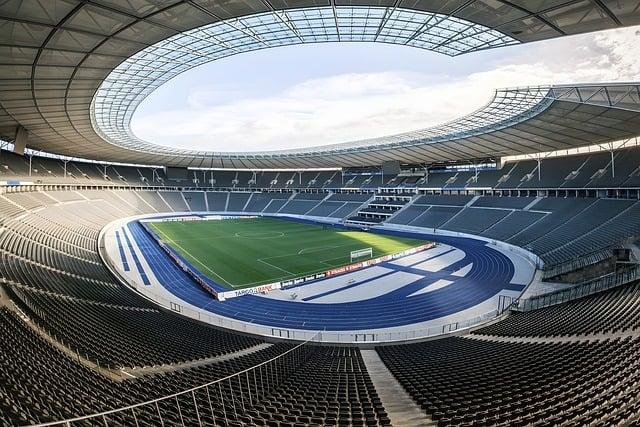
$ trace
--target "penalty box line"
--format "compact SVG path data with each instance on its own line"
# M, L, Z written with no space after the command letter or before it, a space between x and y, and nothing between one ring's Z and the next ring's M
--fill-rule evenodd
M272 264L268 262L261 258L257 259L257 261L266 265L279 270L290 275L294 275L295 274L287 270Z
M278 258L293 257L311 253L320 252L324 250L352 246L354 246L350 243L342 245L333 245L323 246L304 248L294 254L293 253L273 256L271 257L259 258L257 261L284 272L291 276L296 274L266 261ZM344 264L341 263L336 266L336 265L330 262L331 261L346 259L346 255L342 256L325 259L316 260L320 263L328 266L331 268L335 268ZM314 274L323 270L319 269L302 275ZM289 276L284 276L276 279L282 279ZM253 284L252 282L246 285ZM258 283L260 282L253 282Z

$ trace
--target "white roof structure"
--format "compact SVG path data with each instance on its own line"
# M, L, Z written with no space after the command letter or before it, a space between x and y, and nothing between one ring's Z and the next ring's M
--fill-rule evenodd
M0 137L10 140L26 131L28 147L64 155L117 162L196 167L275 168L341 167L377 165L386 160L419 163L467 160L569 148L640 135L640 96L637 83L619 84L500 89L486 106L467 116L436 127L381 138L300 149L246 153L230 152L208 152L170 148L140 140L130 130L130 120L136 108L152 91L175 76L198 65L235 54L284 45L341 41L378 42L411 46L453 56L481 50L609 28L640 24L640 4L635 0L459 0L441 1L425 0L293 1L271 0L89 0L7 0L0 5L0 47L3 56L0 71Z

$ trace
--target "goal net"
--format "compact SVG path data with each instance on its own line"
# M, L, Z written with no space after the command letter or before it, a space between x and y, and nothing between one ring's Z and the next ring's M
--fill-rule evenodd
M373 257L373 252L372 247L368 247L370 248L366 248L353 251L350 252L350 258L351 262L352 262L364 257L371 258Z

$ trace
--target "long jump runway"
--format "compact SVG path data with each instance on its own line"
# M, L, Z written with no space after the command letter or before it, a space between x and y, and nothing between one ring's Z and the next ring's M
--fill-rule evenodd
M157 281L173 295L191 305L219 315L245 322L280 328L288 328L319 331L358 331L403 326L444 318L482 303L505 291L521 292L525 285L512 283L515 272L514 264L509 257L482 241L465 238L423 235L423 239L439 242L442 246L411 256L352 273L353 277L340 276L312 284L267 295L250 295L229 299L223 302L217 301L179 268L135 220L127 228L146 264Z

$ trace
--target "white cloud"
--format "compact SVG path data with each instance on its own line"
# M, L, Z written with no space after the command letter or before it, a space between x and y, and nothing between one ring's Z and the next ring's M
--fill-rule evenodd
M427 127L470 113L487 102L495 88L541 84L639 80L640 70L640 31L637 27L538 43L522 48L523 53L511 47L508 52L512 57L503 59L494 70L470 73L462 77L443 79L441 75L398 71L378 73L362 73L344 74L304 81L272 95L255 97L230 90L208 86L193 87L187 97L187 106L180 109L167 108L153 115L136 115L132 124L134 132L143 139L167 145L218 151L266 150L328 144L385 135Z

